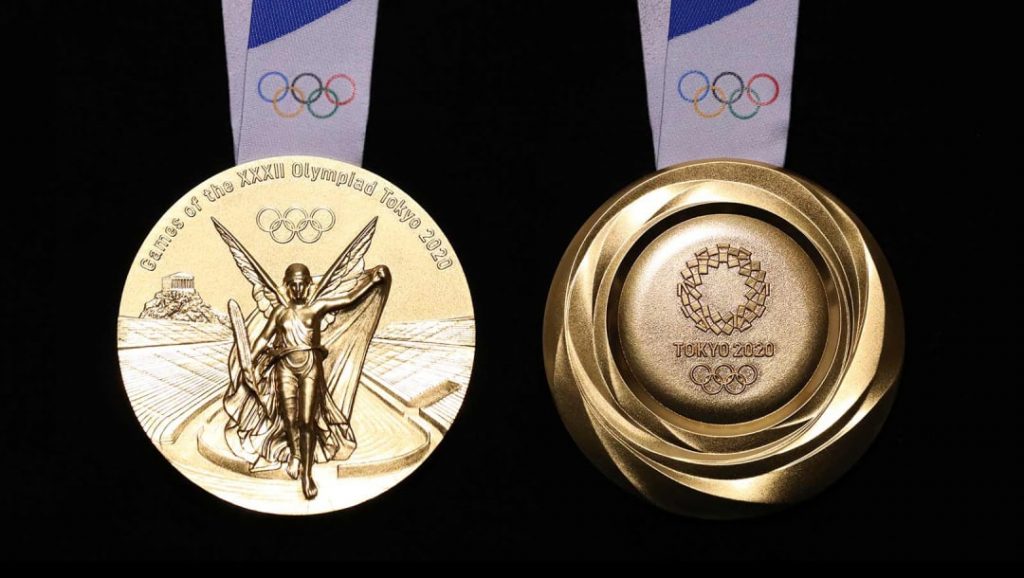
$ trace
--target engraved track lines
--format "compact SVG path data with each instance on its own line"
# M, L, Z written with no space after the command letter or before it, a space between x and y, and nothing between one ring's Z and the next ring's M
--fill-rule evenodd
M120 350L121 364L127 393L147 435L156 443L173 443L185 421L208 403L218 397L227 385L226 360L232 342L219 342Z
M418 413L444 433L449 429L464 399L472 365L475 324L473 319L458 319L397 323L391 324L381 330L371 344L364 370L411 408L414 400L443 393L442 389L453 383L459 387L429 406L419 408Z
M412 452L424 446L428 441L421 430L411 427L409 421L386 404L376 395L368 390L358 392L352 416L352 426L356 434L358 445L352 461L360 461L361 456L389 456L400 455Z

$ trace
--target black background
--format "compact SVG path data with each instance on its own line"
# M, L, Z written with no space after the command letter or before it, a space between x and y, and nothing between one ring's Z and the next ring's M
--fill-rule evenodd
M176 473L140 430L119 381L115 346L115 320L121 287L139 243L170 204L205 178L234 164L219 2L160 3L161 8L38 5L31 16L52 30L37 40L56 52L55 85L37 88L56 98L35 150L65 158L27 197L66 214L45 243L9 246L9 252L36 262L49 280L80 279L74 287L51 285L66 300L50 316L31 315L31 346L9 348L20 372L5 386L7 471L4 514L9 555L20 557L295 558L564 558L699 559L1019 556L1011 528L1020 515L1019 439L1010 404L994 394L1020 384L998 355L974 355L971 349L1020 345L1002 337L1019 291L1005 286L998 298L978 297L987 286L969 281L976 271L1013 265L985 232L996 228L999 193L981 183L991 169L992 141L1007 118L974 93L985 74L955 64L985 50L975 42L976 22L963 12L921 20L860 2L802 2L787 167L825 186L848 204L870 228L890 259L906 306L907 354L901 389L889 420L871 449L848 474L818 497L769 517L730 523L698 521L664 513L610 484L576 449L554 409L543 372L540 337L546 291L563 249L591 211L621 188L654 168L635 3L403 2L383 0L379 16L365 167L397 183L429 210L453 242L470 280L478 322L477 355L471 388L459 418L439 450L406 481L377 499L345 511L300 520L252 513L218 500ZM13 302L32 303L34 284L13 283ZM34 52L14 58L33 67ZM29 229L45 224L25 217Z

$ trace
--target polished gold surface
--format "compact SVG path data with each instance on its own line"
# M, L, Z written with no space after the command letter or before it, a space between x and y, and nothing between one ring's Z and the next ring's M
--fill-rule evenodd
M393 184L359 167L328 159L294 156L253 161L218 174L184 195L157 223L134 259L123 290L118 320L118 349L124 386L141 425L160 452L186 477L220 498L250 509L283 514L314 514L345 508L375 497L404 479L434 450L454 420L467 389L476 342L473 309L464 273L446 237L419 205Z
M898 294L882 253L857 219L823 189L784 172L755 163L723 160L692 163L669 168L632 185L604 205L580 230L563 258L550 291L545 320L544 347L546 369L558 410L578 445L610 478L666 509L695 516L721 518L752 515L814 495L853 464L874 437L890 407L903 357L903 323Z
M614 348L622 349L622 371L632 375L629 384L650 394L654 403L696 422L731 423L753 420L780 408L806 384L821 360L829 320L823 282L807 253L789 236L761 219L724 213L690 218L670 227L644 248L634 263L622 263L627 271L621 293L611 295L612 322L616 322L618 331L611 333Z

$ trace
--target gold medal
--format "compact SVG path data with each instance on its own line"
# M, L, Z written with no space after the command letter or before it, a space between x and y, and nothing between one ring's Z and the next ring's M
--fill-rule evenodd
M186 477L218 497L249 509L282 514L313 514L346 508L374 497L398 483L428 457L450 427L466 393L474 356L475 330L472 303L463 270L447 238L426 212L395 185L357 166L322 158L293 156L256 160L220 173L187 193L160 219L139 250L125 283L118 318L118 349L124 386L141 425L161 453Z
M718 518L751 515L812 496L848 469L874 438L891 405L903 355L903 319L898 293L883 255L865 228L846 208L819 187L777 169L749 162L709 161L674 166L633 184L604 205L580 230L562 259L548 298L544 338L545 368L560 414L578 445L606 475L665 509L696 516Z

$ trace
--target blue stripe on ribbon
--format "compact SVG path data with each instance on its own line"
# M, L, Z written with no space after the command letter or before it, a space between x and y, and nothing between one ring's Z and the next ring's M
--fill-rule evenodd
M351 0L253 0L248 48L254 48L288 34L322 17L349 2Z
M668 36L670 40L678 36L683 35L713 23L752 4L756 0L672 0L671 5Z

